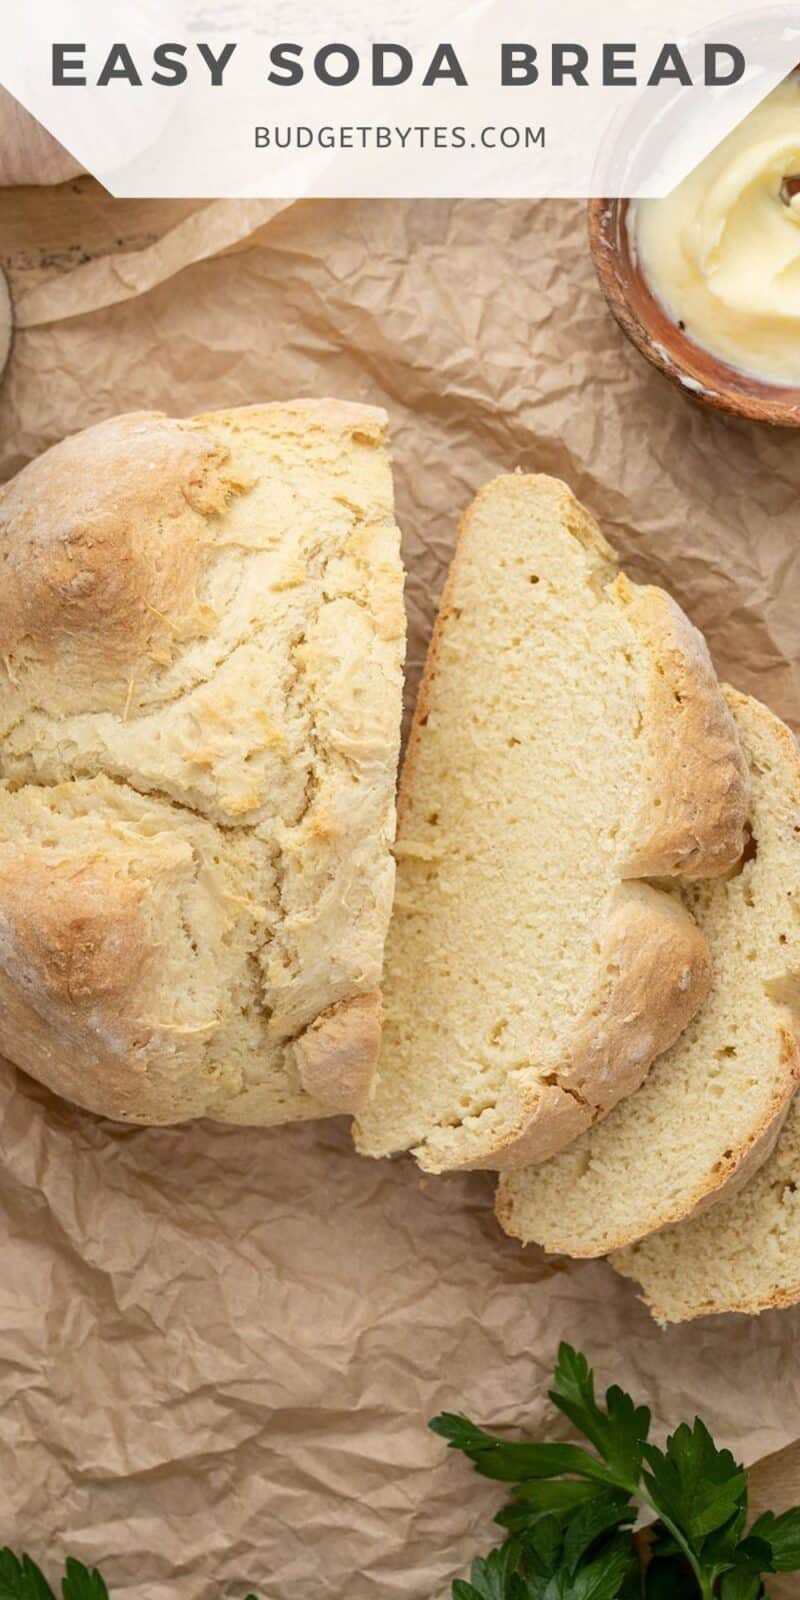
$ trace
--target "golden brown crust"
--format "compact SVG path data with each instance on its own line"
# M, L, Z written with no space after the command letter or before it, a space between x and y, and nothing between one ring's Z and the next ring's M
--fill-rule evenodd
M124 685L124 670L137 655L172 657L180 642L206 626L194 594L200 577L205 519L223 511L228 498L240 487L225 472L227 453L199 428L155 413L134 413L99 425L67 439L27 466L0 493L0 541L4 578L0 594L0 659L11 663L18 680L39 661L69 661L73 702L83 710L105 703L99 690L118 669Z
M606 1232L601 1245L583 1248L572 1238L568 1253L576 1259L635 1254L635 1245L646 1247L647 1237L697 1218L722 1200L727 1203L766 1164L779 1140L800 1083L800 1029L796 1004L800 971L791 960L783 974L764 983L764 990L785 1013L776 1019L777 1069L768 1103L738 1141L732 1143L700 1182L685 1190L645 1225L640 1214L612 1237ZM800 752L791 731L761 703L725 685L722 690L730 710L744 725L756 723L767 733L772 749L766 746L765 767L772 766L777 745L787 809L783 824L792 850L796 849L800 822ZM518 1216L514 1187L501 1178L496 1197L496 1215L505 1232L530 1243L533 1236L547 1248L560 1253L565 1244L535 1233ZM706 1314L714 1310L761 1309L779 1302L771 1299L749 1305L716 1307L709 1302L695 1315ZM754 775L759 772L759 745L751 754ZM615 1269L632 1278L637 1274L613 1259ZM656 1317L664 1317L663 1308L653 1307ZM792 898L793 877L787 895Z
M182 420L145 412L112 419L51 449L0 491L0 1052L76 1103L118 1119L160 1123L200 1116L261 1123L356 1109L363 1103L377 1052L380 968L393 882L394 777L399 736L403 634L402 573L385 444L387 417L376 408L323 399L238 408ZM318 1077L327 1099L317 1102L301 1084L293 1041L306 1030L309 1080Z
M262 420L268 423L272 418L279 417L284 431L288 425L300 437L306 436L310 427L364 440L372 444L379 444L385 441L387 429L387 414L383 408L357 402L340 400L333 397L309 397L286 401L259 403L196 414L190 421L201 427L209 423L227 420L249 422Z
M675 1041L706 999L713 978L707 941L682 905L647 885L622 886L606 923L606 944L595 992L574 1026L570 1059L559 1072L561 1085L591 1102L594 1121L606 1115L621 1098L638 1088L651 1062Z
M680 903L646 885L622 885L605 924L605 945L594 991L574 1025L560 1062L555 1064L545 1087L533 1091L503 1090L497 1104L502 1113L506 1097L510 1127L488 1155L464 1160L463 1167L509 1172L550 1158L609 1111L642 1082L653 1059L676 1041L709 992L712 974L707 942ZM434 1136L413 1151L424 1170L440 1171Z
M35 972L43 1004L57 1008L112 1006L123 998L145 963L147 953L139 910L144 885L112 876L100 859L76 859L58 866L48 859L45 852L21 848L14 858L0 857L0 918L3 968L16 970L21 987L28 987L26 975Z
M685 1311L680 1318L671 1317L665 1309L660 1307L657 1301L651 1302L643 1296L639 1296L655 1320L663 1325L679 1322L686 1323L704 1316L727 1314L759 1315L766 1311L788 1309L800 1302L800 1281L784 1289L776 1289L771 1293L763 1296L741 1297L723 1305L711 1298ZM635 1276L631 1273L621 1273L622 1276Z
M800 1277L794 1283L764 1287L749 1294L733 1291L725 1293L718 1276L713 1288L709 1282L705 1295L687 1289L687 1272L681 1268L681 1256L691 1243L694 1224L717 1198L714 1194L699 1205L689 1218L682 1218L674 1229L675 1240L681 1239L681 1253L676 1257L674 1270L680 1285L676 1299L660 1298L660 1276L640 1269L641 1254L647 1255L650 1239L634 1242L609 1255L610 1264L619 1275L645 1284L640 1298L656 1320L664 1324L690 1321L703 1316L731 1313L758 1314L766 1310L787 1308L800 1300ZM796 1188L796 1162L790 1160L788 1167L781 1162L787 1116L783 1116L768 1133L754 1163L746 1160L726 1187L722 1202L721 1227L714 1229L713 1246L715 1259L712 1273L724 1273L726 1240L731 1221L728 1207L733 1199L735 1215L742 1208L742 1237L750 1239L758 1255L752 1262L753 1276L758 1280L763 1269L769 1277L771 1263L775 1263L773 1242L769 1236L776 1222L775 1214L762 1212L766 1193L768 1206L771 1191ZM747 1187L757 1170L762 1172L754 1194ZM764 1230L760 1238L754 1234L753 1222L758 1219ZM773 1265L774 1276L783 1275L784 1260ZM796 1122L796 1102L786 1110L788 1117ZM788 1141L796 1144L796 1129ZM652 1241L658 1246L661 1230ZM736 1198L741 1188L744 1197Z
M51 852L27 850L0 860L0 1051L49 1087L87 1109L124 1120L139 1120L143 1103L154 1093L147 1080L147 1060L153 1029L132 1023L137 995L145 986L155 953L140 911L147 883L116 872L99 856L54 863ZM170 1122L175 1110L174 1103L159 1094L151 1120Z
M515 1224L515 1211L513 1194L509 1187L503 1174L501 1174L498 1183L495 1194L494 1208L495 1216L502 1230L510 1237L518 1239L525 1243L530 1243L527 1235L523 1235Z
M680 1201L647 1231L654 1232L699 1215L716 1203L724 1193L726 1197L746 1184L772 1152L789 1108L791 1094L798 1083L798 1067L800 1060L795 1053L790 1089L786 1084L780 1092L776 1092L768 1112L760 1121L758 1126L729 1158L716 1165L720 1180L712 1185L705 1184L684 1195ZM590 1248L570 1247L570 1256L574 1259L596 1259L609 1256L638 1242L643 1237L638 1227L605 1240L602 1247ZM522 1226L514 1221L514 1200L509 1190L503 1188L502 1177L496 1199L496 1214L505 1233L529 1243L529 1236Z
M775 1146L791 1104L792 1096L800 1083L800 1052L794 1038L781 1026L785 1074L763 1116L738 1147L717 1163L713 1183L706 1182L683 1195L670 1210L665 1210L647 1231L652 1233L701 1214L725 1194L726 1198L749 1180L768 1158ZM495 1200L495 1213L504 1232L525 1242L531 1242L526 1225L517 1220L514 1194L501 1173ZM583 1248L573 1242L568 1253L574 1259L598 1259L626 1249L643 1238L639 1224L604 1240L602 1246Z
M320 1015L295 1043L294 1052L301 1083L308 1094L331 1114L359 1111L367 1103L380 1050L382 1009L380 992L341 1001Z
M632 820L621 868L628 877L713 877L730 869L742 854L748 805L749 777L730 712L720 691L704 639L665 591L652 587L636 587L621 573L613 588L637 632L646 644L651 664L648 685L649 712L646 737L649 748L641 800Z

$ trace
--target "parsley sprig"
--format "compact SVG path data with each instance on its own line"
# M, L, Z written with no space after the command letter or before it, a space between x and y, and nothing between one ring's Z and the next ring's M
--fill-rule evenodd
M38 1565L26 1553L19 1557L7 1547L0 1549L0 1600L57 1600L54 1592ZM74 1558L68 1556L60 1586L62 1600L110 1600L108 1587L98 1569L90 1569ZM245 1600L257 1600L251 1593Z
M718 1449L701 1419L679 1426L662 1449L649 1441L650 1412L615 1385L607 1390L604 1407L596 1400L593 1374L584 1356L562 1343L550 1398L594 1449L568 1443L516 1442L490 1435L463 1416L444 1412L429 1427L469 1457L482 1475L512 1485L512 1498L495 1519L507 1532L504 1545L473 1564L469 1581L455 1580L452 1600L763 1600L765 1573L800 1571L800 1506L777 1516L767 1512L748 1527L746 1472L727 1449ZM633 1524L643 1506L657 1519L645 1535L634 1535Z
M7 1547L0 1550L0 1600L56 1600L53 1591L37 1564L25 1553L20 1559ZM109 1600L108 1590L102 1577L96 1569L89 1569L70 1556L67 1561L61 1584L62 1600Z
M452 1586L453 1600L765 1600L764 1574L800 1571L800 1506L777 1515L767 1511L748 1527L747 1474L727 1449L718 1449L701 1419L679 1426L662 1449L649 1441L650 1412L615 1385L607 1390L604 1406L596 1400L593 1374L584 1356L562 1343L550 1398L590 1445L507 1440L488 1433L464 1416L444 1412L430 1423L431 1429L469 1457L483 1476L511 1485L512 1497L494 1519L505 1532L504 1542L487 1556L473 1561L469 1580L456 1579ZM0 1549L0 1600L56 1600L55 1593L34 1560ZM69 1557L60 1584L61 1600L111 1600L101 1573ZM633 1530L642 1506L656 1519L641 1533Z

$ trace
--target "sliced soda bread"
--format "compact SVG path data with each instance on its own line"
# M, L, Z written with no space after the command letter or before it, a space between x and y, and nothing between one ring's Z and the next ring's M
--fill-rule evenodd
M714 972L711 994L681 1039L657 1062L639 1092L552 1162L510 1175L500 1186L496 1208L506 1232L552 1251L579 1257L607 1254L687 1217L720 1197L729 1184L745 1181L770 1155L798 1078L797 998L800 969L800 770L797 747L788 729L758 702L728 690L751 772L750 840L740 869L725 878L685 887L683 897L709 941ZM715 1236L718 1210L709 1215L708 1238Z
M401 785L398 884L385 973L386 1032L375 1095L355 1126L357 1148L374 1157L411 1147L425 1170L510 1166L552 1155L639 1085L653 1058L672 1043L700 1006L710 982L707 946L678 897L637 879L712 875L728 869L742 851L747 779L735 730L701 637L663 591L631 585L592 519L561 482L515 473L485 486L466 515L428 658Z
M666 1230L610 1257L615 1270L640 1282L644 1299L655 1317L662 1322L679 1322L710 1314L729 1312L757 1313L768 1308L786 1307L800 1300L800 1100L796 1098L782 1129L775 1150L746 1187L699 1216Z

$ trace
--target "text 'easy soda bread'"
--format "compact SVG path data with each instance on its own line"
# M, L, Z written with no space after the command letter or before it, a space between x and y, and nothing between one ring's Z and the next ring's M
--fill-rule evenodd
M746 810L746 778L736 733L701 637L664 592L629 583L593 519L558 480L517 474L489 483L466 514L432 642L401 783L397 895L386 959L386 1027L375 1096L356 1124L357 1147L373 1156L411 1147L424 1169L512 1166L552 1155L639 1085L654 1057L672 1043L700 1006L711 980L706 942L677 896L642 880L719 875L738 859Z
M729 1185L744 1182L769 1155L791 1101L798 1077L797 995L800 972L800 761L791 732L759 703L731 690L727 692L751 770L750 842L739 869L726 877L685 887L683 896L709 941L714 977L708 999L685 1033L657 1063L637 1093L550 1163L508 1175L498 1190L498 1217L508 1233L551 1251L580 1257L607 1254L676 1222L720 1198ZM708 1212L708 1239L713 1237L717 1208ZM637 1273L649 1255L643 1248L636 1257ZM658 1259L662 1248L653 1240L652 1259ZM749 1205L750 1187L741 1195L744 1209Z
M401 562L381 411L322 400L252 407L183 420L142 413L112 419L58 445L21 472L0 495L0 1052L52 1088L94 1111L133 1122L169 1123L203 1115L224 1121L270 1123L358 1108L369 1092L380 1036L379 976L393 888L394 785L399 738L404 627Z

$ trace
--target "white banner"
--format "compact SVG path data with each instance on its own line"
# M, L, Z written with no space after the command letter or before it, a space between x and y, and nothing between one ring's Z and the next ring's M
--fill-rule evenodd
M0 80L112 193L123 196L571 196L665 193L800 60L800 9L750 3L721 13L719 0L613 0L475 0L467 7L444 0L383 0L379 8L360 0L333 5L311 0L34 0L29 6L6 4L0 24Z

